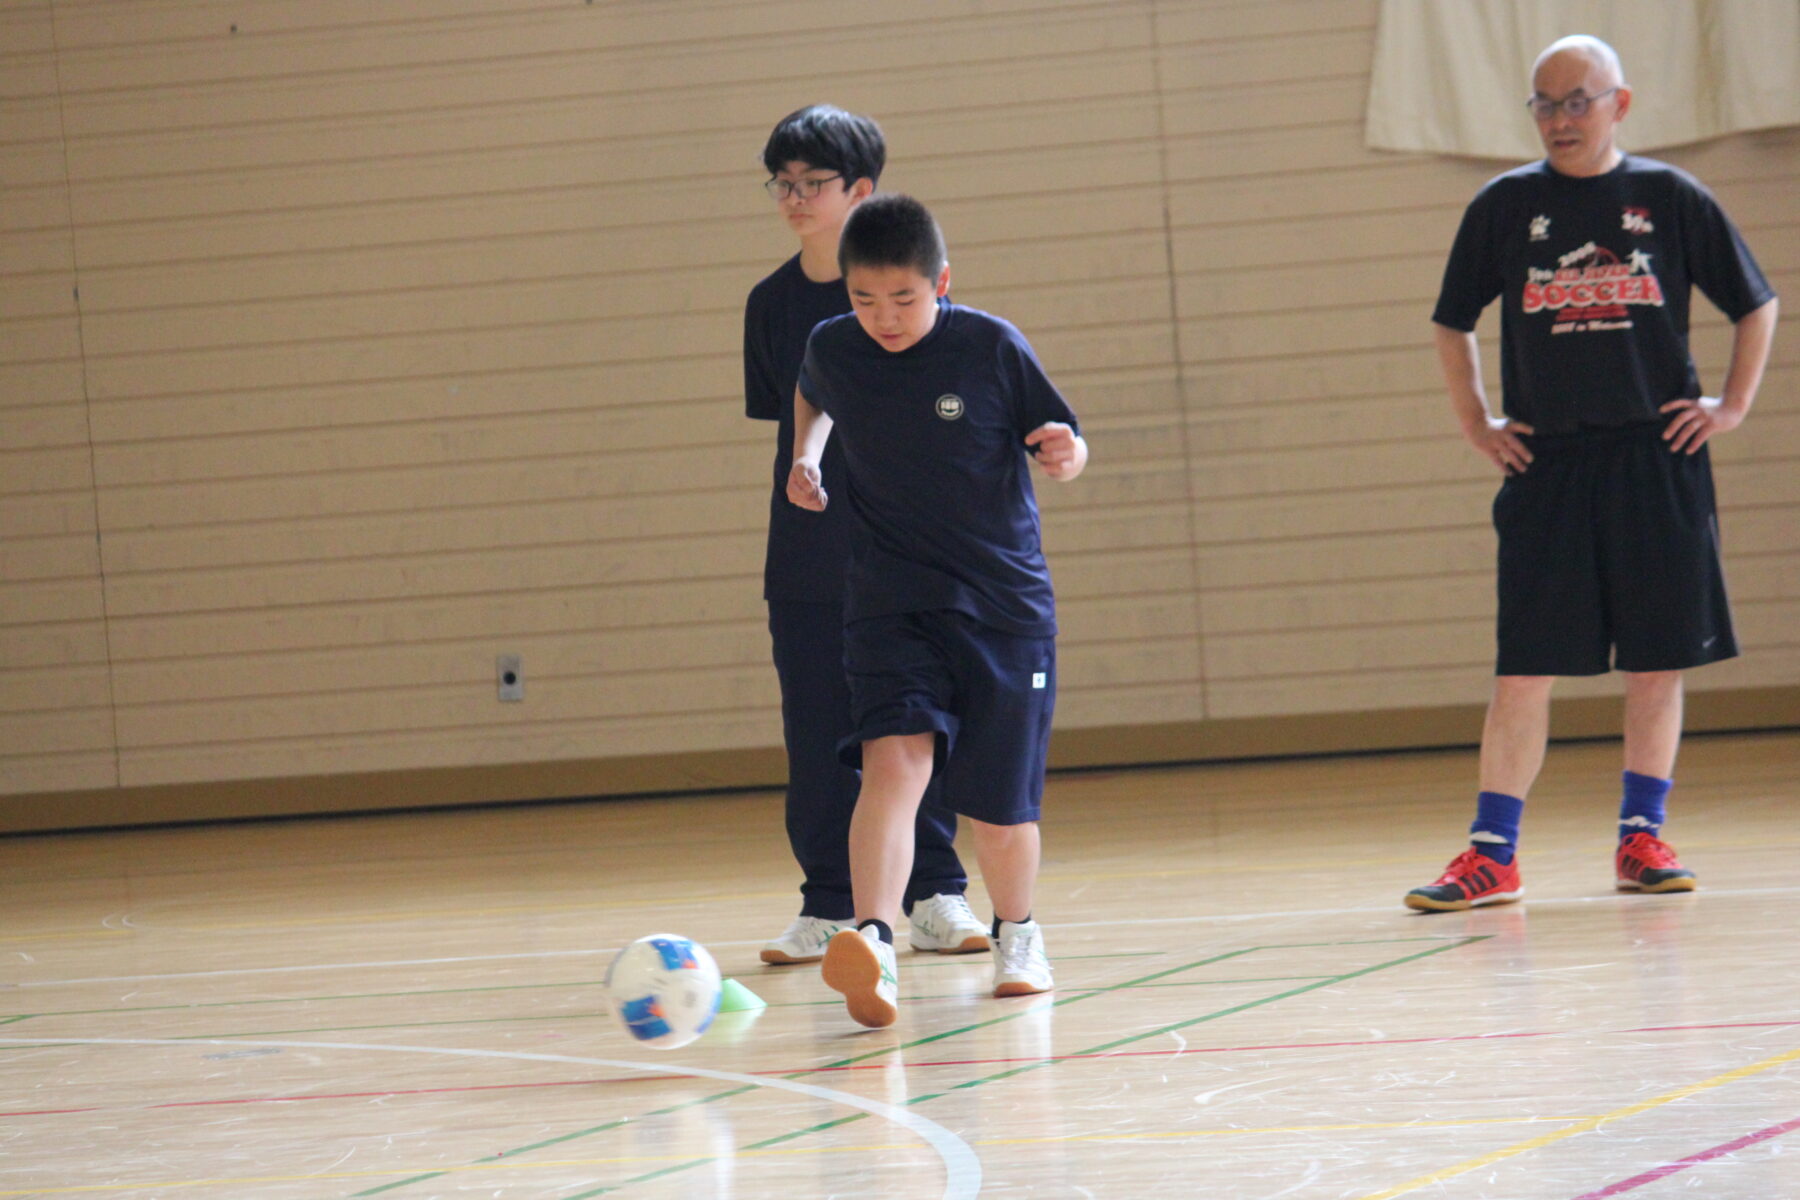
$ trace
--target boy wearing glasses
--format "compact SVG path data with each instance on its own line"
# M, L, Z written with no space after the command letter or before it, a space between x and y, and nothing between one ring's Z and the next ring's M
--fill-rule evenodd
M1404 897L1411 908L1437 912L1516 900L1523 892L1515 851L1525 799L1544 760L1551 687L1556 676L1625 673L1624 774L1614 880L1621 891L1692 891L1696 878L1659 837L1682 727L1682 671L1737 655L1725 592L1706 442L1740 424L1751 407L1768 354L1778 303L1747 247L1709 192L1684 171L1620 151L1615 134L1633 99L1614 50L1598 39L1579 35L1554 42L1536 61L1529 105L1547 158L1490 180L1469 206L1452 250L1433 318L1440 363L1464 436L1504 477L1492 514L1499 539L1497 676L1480 749L1480 790L1470 844L1437 881ZM1720 397L1705 399L1687 346L1689 294L1695 284L1735 324L1733 351ZM1479 313L1499 297L1504 417L1490 417L1473 332Z
M845 644L856 727L841 751L863 774L849 841L857 926L830 939L821 972L859 1024L884 1028L897 1017L898 982L892 931L912 863L914 818L929 782L941 780L945 805L967 817L994 910L994 996L1026 995L1052 989L1051 969L1032 910L1039 855L1038 822L1055 689L1054 596L1042 546L1030 465L1063 482L1084 469L1088 455L1073 414L1018 331L1000 318L947 302L949 271L942 236L928 210L910 196L882 195L862 203L846 221L838 252L853 310L814 329L800 370L789 499L810 512L849 509L859 531L848 575ZM847 469L842 491L832 494L822 464L833 446L840 447Z
M809 334L817 323L851 310L837 259L838 236L849 213L872 194L885 162L885 141L875 121L818 104L783 117L766 143L762 159L771 176L765 186L800 245L799 252L752 289L746 305L744 335L746 415L778 423L765 571L765 599L780 690L788 770L785 822L792 850L803 872L801 911L785 931L762 948L762 961L779 964L820 961L827 941L853 916L848 841L858 777L838 760L837 745L851 733L849 692L844 673L843 594L852 533L850 515L841 509L812 514L785 500L792 444L794 386ZM956 816L935 803L935 795L920 807L917 825L918 857L905 897L913 948L957 954L989 949L988 934L965 902L966 874L953 848ZM842 486L842 455L834 452L821 463L829 488Z

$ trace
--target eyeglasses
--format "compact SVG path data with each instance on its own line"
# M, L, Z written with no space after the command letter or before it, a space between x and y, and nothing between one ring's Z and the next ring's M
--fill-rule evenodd
M827 177L792 180L784 178L771 178L762 186L773 200L781 201L796 193L803 199L813 199L819 195L825 183L841 179L841 174Z
M1570 117L1577 119L1584 116L1596 101L1619 90L1616 86L1590 97L1579 91L1561 100L1554 100L1536 95L1526 102L1526 106L1537 121L1553 120L1559 108Z

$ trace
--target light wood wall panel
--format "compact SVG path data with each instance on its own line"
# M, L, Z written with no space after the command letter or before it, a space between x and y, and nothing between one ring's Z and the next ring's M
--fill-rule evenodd
M1079 484L1040 489L1063 614L1061 727L1079 731L1461 705L1485 696L1491 647L1491 481L1454 436L1425 324L1457 216L1494 165L1372 153L1360 143L1376 6L1373 0L948 0L926 6L794 0L387 0L139 0L10 0L0 4L0 601L0 795L318 777L762 751L780 740L759 584L772 428L740 417L739 330L744 292L793 248L759 191L761 139L781 113L822 98L880 117L892 147L885 185L931 201L949 235L957 297L1019 323L1084 417L1096 459ZM1732 585L1752 655L1695 679L1698 687L1800 686L1797 355L1784 341L1753 425L1718 447ZM1671 154L1715 186L1783 287L1795 280L1796 136L1776 131ZM493 657L523 654L527 701L495 700ZM1703 316L1694 345L1716 381L1727 330Z
M0 530L0 791L29 793L117 785L113 702L86 406L82 386L82 333L75 294L74 254L58 99L51 5L43 1L0 8Z

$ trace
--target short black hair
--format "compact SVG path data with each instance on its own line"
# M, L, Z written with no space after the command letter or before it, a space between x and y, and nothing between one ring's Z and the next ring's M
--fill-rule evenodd
M854 208L843 226L838 249L839 270L846 273L854 266L910 267L926 278L935 281L947 263L947 252L941 230L930 212L920 201L901 193L875 195Z
M811 105L789 114L776 125L765 145L762 162L773 177L789 162L801 161L812 167L835 171L843 176L845 189L864 177L877 184L885 163L885 140L879 127L874 120L828 105Z

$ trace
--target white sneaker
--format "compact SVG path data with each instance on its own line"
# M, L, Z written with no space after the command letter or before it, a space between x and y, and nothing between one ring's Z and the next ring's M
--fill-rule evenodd
M816 962L822 960L826 945L833 935L845 928L841 923L815 917L802 915L795 918L783 934L765 945L760 954L762 962L774 964L792 964Z
M822 975L827 985L844 995L849 1013L858 1023L871 1028L884 1028L896 1021L898 984L894 946L881 940L873 926L861 930L843 929L830 940L824 953Z
M988 950L991 946L988 927L978 920L962 894L938 894L915 903L910 917L909 943L914 950L947 954L973 953Z
M1000 925L998 943L994 963L994 996L999 997L1035 994L1050 991L1054 986L1052 969L1046 954L1041 927L1036 921L1017 923L1003 921Z

